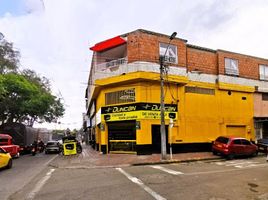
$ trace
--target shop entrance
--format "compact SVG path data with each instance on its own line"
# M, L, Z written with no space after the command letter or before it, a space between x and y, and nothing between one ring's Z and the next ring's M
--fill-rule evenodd
M262 134L262 138L268 138L268 121L264 121L266 122L263 122L263 127Z
M136 121L122 121L118 122L111 122L107 123L108 127L108 138L109 152L112 153L135 153L136 151Z
M151 128L152 132L151 134L152 136L152 153L161 153L161 134L160 130L161 126L159 125L152 125L152 130ZM168 150L168 127L166 124L165 128L166 136L166 144Z

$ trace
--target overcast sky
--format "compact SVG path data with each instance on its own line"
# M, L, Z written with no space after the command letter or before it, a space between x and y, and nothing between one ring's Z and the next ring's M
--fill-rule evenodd
M222 49L264 58L268 58L268 28L267 24L268 14L268 0L191 0L74 0L0 0L0 30L5 36L8 41L13 42L15 47L21 52L21 68L29 68L34 70L39 74L51 79L54 95L62 95L66 109L66 115L61 119L62 125L42 125L51 128L82 128L82 114L85 110L85 91L88 78L92 52L88 49L94 44L118 35L136 30L141 28L169 35L175 31L179 34L176 36L188 40L188 43L214 49Z

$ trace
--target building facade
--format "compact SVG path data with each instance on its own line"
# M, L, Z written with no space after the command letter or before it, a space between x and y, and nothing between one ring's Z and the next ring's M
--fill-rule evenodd
M91 68L86 92L87 114L90 122L89 129L90 137L95 145L96 149L104 153L111 153L115 152L126 153L149 154L160 151L161 144L160 129L160 85L159 58L165 54L164 63L165 67L164 74L164 88L165 116L167 145L180 148L183 144L209 144L220 135L232 135L244 137L253 141L259 138L268 137L268 60L223 50L215 50L188 44L186 39L176 38L170 42L169 36L145 30L141 29L112 38L99 43L90 48L93 52Z

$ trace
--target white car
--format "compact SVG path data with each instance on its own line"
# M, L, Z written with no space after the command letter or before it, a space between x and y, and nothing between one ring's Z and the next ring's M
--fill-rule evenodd
M45 152L46 154L51 153L59 153L61 151L61 147L59 146L61 146L59 142L57 141L48 141L45 147Z

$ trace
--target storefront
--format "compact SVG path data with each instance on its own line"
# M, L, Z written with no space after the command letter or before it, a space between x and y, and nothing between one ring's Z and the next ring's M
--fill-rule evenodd
M103 126L108 128L103 134L107 134L108 139L107 143L108 153L129 153L146 154L145 150L146 151L155 152L160 152L160 105L156 103L135 103L131 104L127 104L116 106L101 107L101 114L102 122ZM177 115L177 105L165 104L165 119L176 119Z

